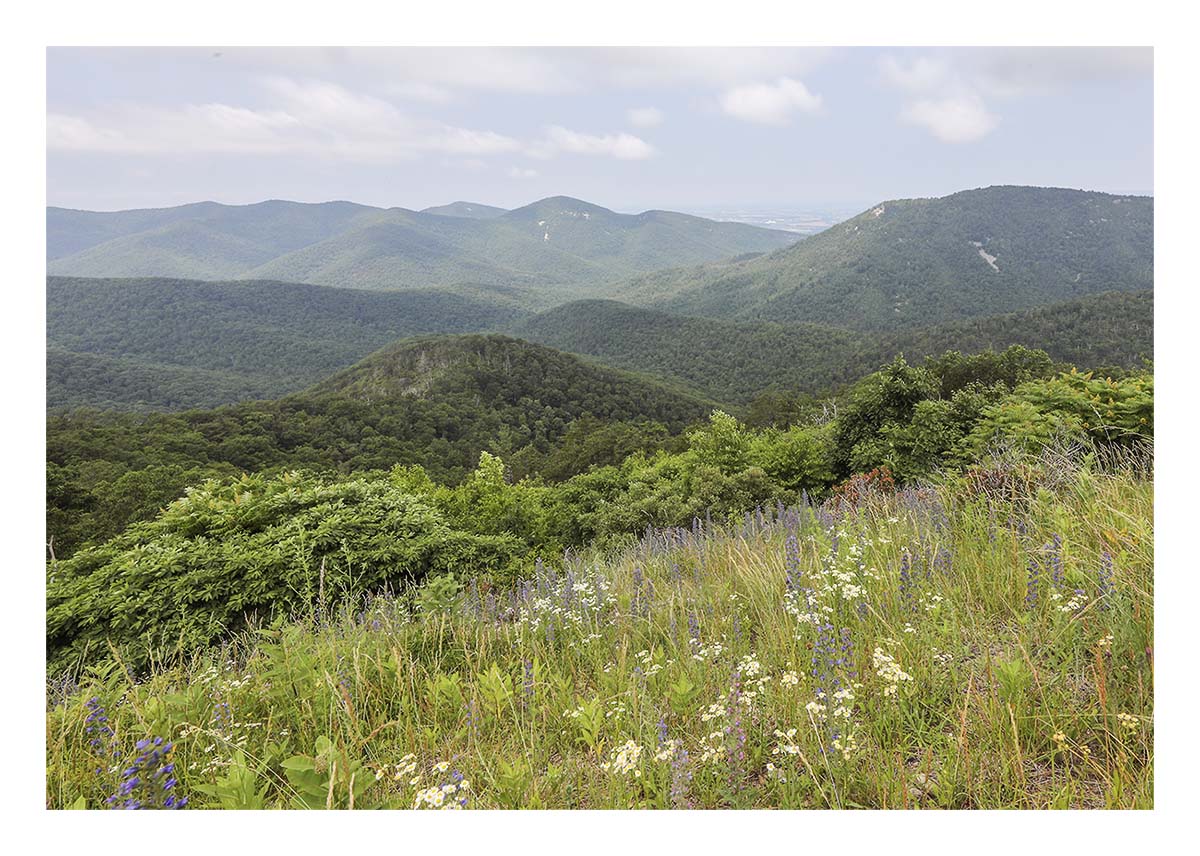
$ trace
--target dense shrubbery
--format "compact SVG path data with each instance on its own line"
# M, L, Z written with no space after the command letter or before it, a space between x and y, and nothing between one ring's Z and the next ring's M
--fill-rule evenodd
M149 522L134 524L116 538L51 565L49 644L54 662L64 663L90 645L90 656L100 656L106 637L130 646L133 658L145 657L152 646L192 648L218 638L250 614L284 615L314 607L316 569L325 564L327 596L340 601L441 573L504 584L536 558L555 565L567 549L619 543L650 528L691 527L694 520L725 522L753 508L797 503L805 494L819 499L850 474L876 471L872 485L911 483L943 470L984 462L990 450L1064 439L1096 447L1127 446L1152 437L1152 377L1139 374L1115 381L1072 372L1052 376L1046 355L1015 348L998 355L949 355L918 368L900 359L859 383L832 422L755 430L720 410L685 436L676 450L636 451L617 463L593 466L559 483L515 476L502 459L484 450L475 469L458 484L441 483L422 467L410 465L348 477L285 474L208 482ZM134 497L195 475L191 471L160 465L122 475L132 505L109 510L113 520L148 512ZM51 467L51 483L61 487L61 470ZM581 438L583 462L592 460L585 438ZM852 484L837 495L854 496L860 485ZM59 491L51 500L62 503L69 494Z
M183 488L206 477L297 468L344 474L418 463L437 481L457 484L475 468L482 450L501 455L522 475L545 468L561 478L592 465L618 462L633 450L658 448L667 436L704 417L711 405L633 376L592 366L568 355L503 337L467 336L410 340L383 351L306 394L210 410L145 416L78 411L48 419L48 529L60 557L83 544L96 543L181 495ZM608 425L604 432L580 436L588 425Z
M266 620L336 603L352 602L368 594L421 581L431 574L462 573L495 574L510 568L529 548L508 534L474 534L451 527L431 505L385 478L331 480L286 473L276 477L246 476L228 483L208 482L191 490L152 521L136 524L109 542L52 565L48 586L47 638L53 667L107 656L107 640L120 644L122 656L131 667L142 668L153 658L206 646L245 626L251 615Z

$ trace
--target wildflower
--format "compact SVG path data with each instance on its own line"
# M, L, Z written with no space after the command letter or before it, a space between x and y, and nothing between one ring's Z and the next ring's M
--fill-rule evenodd
M173 790L178 783L174 775L175 765L170 759L174 747L172 743L165 743L160 736L138 741L135 747L138 756L123 772L116 792L105 801L110 808L127 810L158 809L176 810L184 808L188 801L186 797L178 797Z
M1037 560L1031 556L1027 561L1027 588L1025 600L1026 607L1031 610L1036 607L1038 598L1038 590L1040 570L1040 566Z
M797 673L789 670L783 673L780 678L781 683L788 686L796 686L799 682L799 677Z
M1064 583L1063 574L1062 545L1062 536L1055 533L1051 544L1047 544L1043 549L1049 556L1048 562L1051 569L1051 581L1054 589L1061 589Z
M453 770L441 784L432 785L418 791L414 798L413 809L427 808L446 810L460 810L468 806L470 783L459 770ZM433 767L435 772L442 773L449 771L449 762L440 762ZM415 777L412 781L414 785L419 777Z
M911 675L904 672L892 656L883 651L881 647L875 647L872 660L877 675L885 681L885 686L883 692L884 696L895 696L901 683L913 680Z
M671 782L670 797L672 807L676 809L691 808L690 803L687 798L688 789L693 776L690 768L689 755L686 749L679 747L676 751L671 764Z
M635 778L641 777L642 773L639 766L642 751L642 747L632 740L628 740L622 745L613 749L610 755L610 760L600 765L603 769L613 771L621 775L627 775L632 773Z
M800 749L795 740L797 733L797 728L790 728L786 732L779 729L774 730L774 735L777 739L776 745L772 748L772 754L800 755Z
M1117 713L1117 718L1127 731L1131 733L1138 731L1139 727L1139 722L1138 718L1130 714L1123 712Z
M793 533L788 535L785 545L785 565L787 590L791 592L797 589L800 583L800 554L797 536Z
M858 746L855 736L851 733L841 737L836 737L833 741L833 747L842 754L844 760L849 760L853 752L857 750Z

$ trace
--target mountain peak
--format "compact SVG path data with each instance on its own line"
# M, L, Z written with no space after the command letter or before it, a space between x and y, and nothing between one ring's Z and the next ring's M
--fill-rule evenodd
M420 213L472 219L492 219L508 213L507 209L478 203L459 200L445 205L433 206L422 209Z

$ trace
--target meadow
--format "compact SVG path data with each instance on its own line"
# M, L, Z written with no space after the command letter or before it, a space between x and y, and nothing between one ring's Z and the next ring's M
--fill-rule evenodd
M119 651L75 674L50 680L47 707L47 806L54 808L110 807L420 809L601 808L974 809L1153 808L1153 482L1149 456L1130 452L1117 459L1043 452L1038 460L1002 461L898 489L876 475L856 476L823 502L759 508L738 519L671 528L537 562L523 579L505 586L463 573L341 606L322 585L305 614L250 627L217 648L138 670L123 667Z

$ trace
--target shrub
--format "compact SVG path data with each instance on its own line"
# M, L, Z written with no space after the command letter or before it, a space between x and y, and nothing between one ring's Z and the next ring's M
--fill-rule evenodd
M266 618L332 608L380 590L417 584L430 575L454 573L463 576L506 574L525 556L524 544L514 536L470 534L451 528L437 510L383 478L359 478L337 481L291 472L274 477L248 476L229 483L207 482L170 506L155 520L131 527L119 537L56 564L48 588L47 645L52 668L105 655L107 640L117 645L130 666L141 667L154 655L190 651L213 642L246 625L251 615Z

